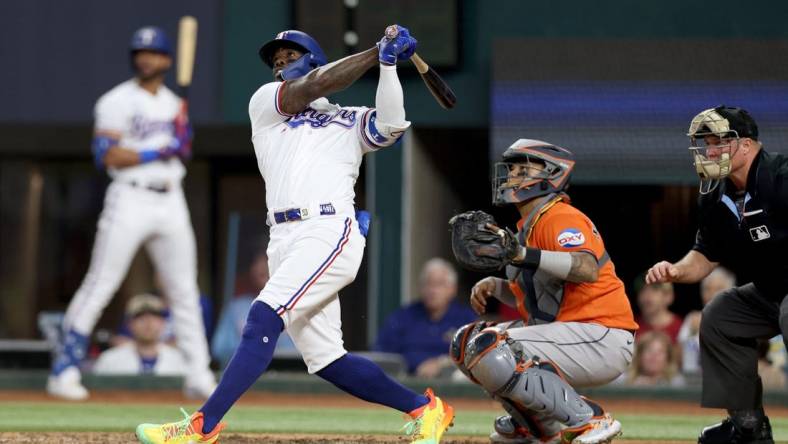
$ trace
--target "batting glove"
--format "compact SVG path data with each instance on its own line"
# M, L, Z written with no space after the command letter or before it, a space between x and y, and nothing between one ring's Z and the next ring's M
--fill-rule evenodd
M392 25L387 28L384 36L377 44L379 52L379 62L386 65L392 65L396 64L397 60L408 60L415 52L418 42L415 38L411 37L407 28L397 25Z

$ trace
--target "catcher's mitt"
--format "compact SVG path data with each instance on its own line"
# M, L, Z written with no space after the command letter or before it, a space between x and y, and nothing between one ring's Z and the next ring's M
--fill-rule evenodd
M469 211L453 216L449 221L452 233L452 250L458 262L464 267L470 270L480 272L492 272L502 269L518 254L519 246L514 233L507 229L492 229L487 226L498 227L492 216L482 211Z

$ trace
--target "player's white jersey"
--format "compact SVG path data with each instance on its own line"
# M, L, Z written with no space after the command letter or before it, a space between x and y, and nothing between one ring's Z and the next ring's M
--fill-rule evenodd
M181 99L163 84L154 95L142 88L134 78L118 85L99 98L95 106L95 131L120 134L119 147L140 151L162 149L174 141L174 121L180 109ZM108 173L114 180L135 181L142 183L177 183L184 177L185 169L180 159L175 156L166 160L158 160L120 169L109 168Z
M363 154L381 147L375 141L368 128L374 110L366 107L341 107L323 98L313 101L305 110L294 115L287 114L279 108L279 98L282 82L271 82L260 87L250 99L249 110L252 128L252 137L259 168L266 185L266 203L269 210L277 210L308 205L331 203L349 207L354 201L354 188Z

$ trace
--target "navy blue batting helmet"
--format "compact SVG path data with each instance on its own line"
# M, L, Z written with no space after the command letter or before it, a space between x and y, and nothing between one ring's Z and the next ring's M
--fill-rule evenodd
M172 55L172 50L169 39L166 34L160 27L148 26L138 30L133 34L130 45L130 52L132 53L143 50L161 53L168 55Z
M273 57L276 50L283 47L287 47L296 49L305 55L291 63L282 71L281 75L285 80L299 77L304 75L313 69L326 64L327 59L323 51L317 41L306 33L296 30L286 30L277 34L275 38L269 41L262 46L259 51L259 56L269 67L273 68Z

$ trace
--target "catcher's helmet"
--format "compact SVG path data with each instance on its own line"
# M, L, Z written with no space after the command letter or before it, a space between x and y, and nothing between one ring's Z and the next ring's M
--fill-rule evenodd
M746 110L739 108L720 105L720 106L702 111L692 119L687 135L691 141L690 151L693 157L696 171L701 180L700 189L701 194L709 193L716 187L720 180L728 176L731 171L731 161L736 151L732 146L732 142L744 137L757 140L758 136L758 128L756 123ZM716 136L720 142L713 145L706 145L705 140L706 136Z
M573 154L567 149L543 141L527 139L520 139L515 142L503 153L501 162L496 163L493 168L493 204L498 206L529 201L534 198L563 191L568 185L575 162ZM526 164L536 164L539 166L522 168ZM516 169L517 164L522 167Z
M282 47L294 48L305 54L301 58L289 64L281 73L283 80L288 80L303 76L313 69L326 64L327 59L323 51L317 41L306 33L296 30L288 30L278 33L274 39L269 41L262 46L259 51L259 56L269 67L273 68L273 57L276 50Z
M144 50L156 52L172 56L172 50L169 39L166 34L160 27L148 26L137 30L133 35L130 44L130 52L133 56L135 52Z

